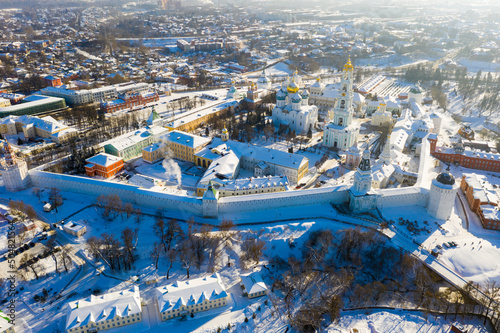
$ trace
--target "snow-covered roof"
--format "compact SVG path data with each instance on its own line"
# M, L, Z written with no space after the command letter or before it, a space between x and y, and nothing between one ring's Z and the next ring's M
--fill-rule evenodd
M500 184L492 184L487 176L473 173L463 173L463 176L465 176L465 180L468 185L473 188L473 197L478 200L482 203L488 203L496 206L500 200Z
M86 228L85 226L78 224L77 224L73 222L70 222L62 226L65 231L69 230L73 230L71 231L77 232L81 230L82 229Z
M167 134L163 138L171 142L186 146L192 148L196 148L204 145L210 142L210 138L207 138L192 134L180 131L174 130Z
M210 180L220 177L223 177L227 179L233 179L236 175L240 161L239 157L230 150L225 152L218 158L214 159L200 180L199 183L203 185L207 185Z
M268 289L261 276L259 272L255 272L247 274L243 274L239 277L241 277L242 283L245 288L245 289L249 295L264 291L267 291Z
M111 165L121 160L124 160L120 157L119 157L105 153L101 153L99 154L87 159L86 162L89 163L101 166L105 166L106 167Z
M109 146L113 147L117 151L121 151L127 148L134 146L140 142L146 139L152 135L152 133L149 127L145 127L132 132L127 133L115 138L102 143L101 145L102 147Z
M160 313L170 310L178 309L182 307L201 303L207 300L215 300L224 298L228 296L224 286L218 273L214 273L213 275L186 281L177 281L172 284L156 288L156 293L158 300L158 304Z
M212 183L213 187L218 190L231 191L247 190L256 189L278 187L285 187L289 185L287 176L267 176L265 177L254 177L241 179L231 180L223 180L215 179Z
M143 151L150 152L150 153L156 151L161 147L159 143L155 143L153 144L148 146L142 149Z
M105 294L97 296L92 295L84 299L73 301L68 303L69 309L66 322L66 330L86 326L91 322L98 323L103 321L110 320L116 317L123 317L142 312L140 297L139 286L135 286L130 289Z
M211 143L210 147L214 148L224 144L226 145L227 149L232 151L241 158L246 157L244 158L259 160L271 164L279 165L290 168L297 169L309 161L307 158L301 155L288 153L283 151L257 146L251 144L230 140L224 142L219 138L214 138Z

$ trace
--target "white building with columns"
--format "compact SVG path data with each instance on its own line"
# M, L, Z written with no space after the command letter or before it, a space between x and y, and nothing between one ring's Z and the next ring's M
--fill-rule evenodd
M341 94L337 100L333 113L334 114L333 119L329 124L325 126L323 140L323 145L330 147L334 147L346 150L350 148L357 140L359 133L359 127L352 123L354 111L353 104L353 97L354 93L353 88L353 67L349 59L344 68L341 84Z
M292 78L288 80L286 88L282 86L276 95L276 105L272 112L272 120L275 127L279 127L281 124L287 126L298 134L306 134L311 128L311 130L317 125L318 117L318 108L313 105L309 105L309 92L305 89L300 92L299 84L300 80L296 73Z

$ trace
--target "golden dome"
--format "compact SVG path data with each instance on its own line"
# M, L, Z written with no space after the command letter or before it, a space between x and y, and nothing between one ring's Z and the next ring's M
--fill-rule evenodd
M297 93L299 90L299 88L297 84L296 84L294 79L292 79L292 80L287 87L287 89L288 93L293 94Z
M226 128L224 127L222 131L223 134L227 134L228 132Z
M350 60L350 54L347 62L344 67L344 70L351 70L351 71L353 70L353 66Z

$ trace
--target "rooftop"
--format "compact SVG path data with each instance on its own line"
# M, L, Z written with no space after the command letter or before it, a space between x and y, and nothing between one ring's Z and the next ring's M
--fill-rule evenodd
M69 312L66 323L66 330L72 329L78 327L85 326L91 322L97 323L119 317L128 316L142 312L141 305L140 294L138 286L134 286L133 288L126 290L104 294L97 296L92 295L84 299L68 302Z
M105 153L101 153L99 154L87 159L86 162L89 163L101 166L105 166L106 167L111 165L121 160L123 160L123 158L112 155Z
M182 305L187 306L195 304L199 304L207 300L215 300L227 297L228 295L218 273L214 273L213 275L186 281L177 281L172 284L156 288L156 291L158 299L158 305L161 313L168 310L179 309Z

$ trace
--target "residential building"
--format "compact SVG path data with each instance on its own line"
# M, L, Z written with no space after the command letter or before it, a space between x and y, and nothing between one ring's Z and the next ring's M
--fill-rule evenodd
M99 103L105 100L116 99L121 94L129 92L134 93L141 93L149 90L149 85L146 83L140 83L128 82L130 83L125 83L84 90L73 90L60 87L49 87L41 89L41 93L48 96L52 96L62 98L70 105L79 105L93 103Z
M160 314L163 321L178 317L187 316L198 312L220 307L225 306L230 297L226 290L218 273L214 273L213 275L186 281L177 281L172 284L156 288L156 293L158 308Z
M86 226L72 222L67 222L67 223L63 225L63 230L68 233L76 237L80 237L84 234L86 233Z
M195 154L197 153L211 141L210 138L207 138L192 134L176 130L174 130L167 134L163 138L174 158L195 163Z
M43 79L48 85L52 87L61 86L62 84L61 78L49 75L50 76L45 76Z
M10 100L6 98L0 97L0 107L7 107L11 105L11 104Z
M145 162L150 163L154 163L164 159L164 149L162 149L162 144L161 146L158 142L148 146L142 149L142 157Z
M153 125L154 126L148 126L132 132L127 133L116 138L107 141L101 144L104 149L105 153L117 156L127 160L142 155L142 149L158 141L161 136L166 134L168 130L162 127Z
M68 304L69 311L67 315L66 324L65 328L67 333L77 333L96 332L109 329L121 327L142 321L142 310L140 294L138 285L129 289L96 296L92 295L86 298L70 302Z
M428 141L429 140L431 144L431 155L445 163L452 163L457 166L459 165L466 168L482 170L496 172L500 172L500 154L494 153L489 153L476 149L472 149L468 147L464 147L463 143L459 142L452 148L437 146L437 135L429 135Z
M240 275L240 280L241 278L240 284L243 290L243 294L249 298L253 298L262 296L267 295L268 288L264 282L260 273L254 272L255 273L244 274Z
M492 184L490 180L487 176L470 173L464 173L461 182L460 186L466 198L470 208L478 217L484 229L500 230L500 214L498 206L500 199L500 184Z
M24 115L22 116L10 116L0 119L0 133L3 135L15 135L19 133L23 133L25 139L32 139L36 137L49 138L56 143L60 143L74 137L78 134L78 131L56 120L50 116L39 118L35 116Z
M124 168L123 158L112 155L105 153L101 153L86 160L87 164L86 163L85 168L86 172L89 177L100 176L105 178L109 178L113 176Z
M136 92L128 92L119 95L117 99L111 101L101 102L100 107L101 111L108 113L113 113L120 110L129 109L135 106L140 106L144 105L148 103L155 102L159 100L159 95L155 92L140 93Z
M308 173L309 161L306 157L299 155L273 149L261 147L228 139L228 133L224 128L222 138L215 138L204 148L194 155L194 162L196 165L208 168L207 171L197 185L197 195L201 196L207 188L209 181L216 178L225 179L231 179L235 178L240 168L247 170L252 171L255 177L259 177L271 175L286 176L290 183L297 183Z
M25 98L18 104L13 105L5 107L0 107L0 117L4 117L10 115L30 115L43 112L57 110L66 108L66 104L64 99L60 98L41 95L32 95Z
M280 192L288 190L288 180L286 176L268 176L266 177L255 177L240 179L221 179L216 177L211 181L212 187L217 194L218 198L230 196L248 195L252 194L276 192Z

